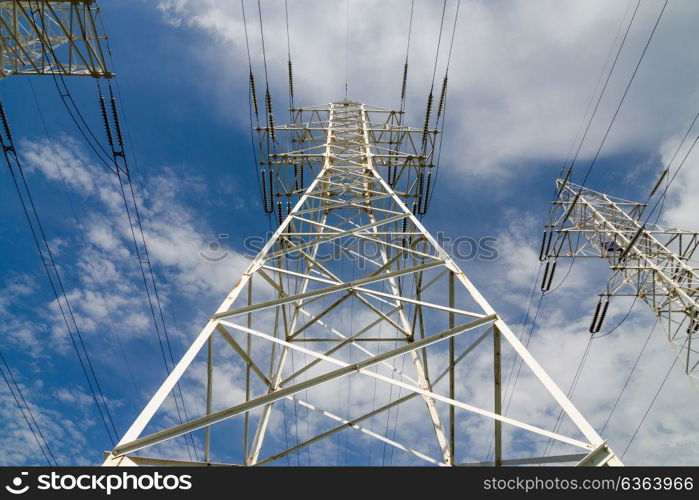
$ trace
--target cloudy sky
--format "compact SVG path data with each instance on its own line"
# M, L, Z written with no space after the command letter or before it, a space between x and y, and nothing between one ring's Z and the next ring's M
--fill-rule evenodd
M460 262L461 267L517 333L523 333L533 354L564 390L568 390L588 341L587 325L609 270L601 260L574 264L564 283L544 299L533 331L523 325L538 267L538 248L556 177L579 139L638 1L462 0L449 71L449 91L439 180L425 224L434 234L498 238L498 260ZM249 236L264 237L269 225L258 198L248 125L248 60L240 3L209 0L101 1L124 116L128 153L144 200L145 228L176 356L181 355L250 260L242 241ZM46 232L119 434L123 433L165 376L115 178L100 166L68 118L51 79L14 76L0 82L0 93ZM47 282L7 170L0 175L0 319L3 325L2 350L59 464L96 464L111 444L97 414ZM643 202L698 111L699 5L691 0L670 0L586 184L593 189ZM411 1L289 0L289 24L297 104L321 104L344 97L345 82L350 98L381 107L398 107ZM628 443L675 357L661 327L655 329L603 435L628 464L697 464L699 396L677 364L630 447ZM572 399L597 430L601 430L655 321L649 310L639 300L624 323L610 335L594 340ZM573 180L580 183L600 144L663 6L663 0L642 0L577 160ZM407 119L420 126L433 72L443 2L416 0L410 52ZM287 44L283 1L262 0L268 78L279 122L285 118ZM0 385L0 464L42 464L44 460L6 385ZM661 222L688 230L699 231L699 155L693 153L669 190ZM71 79L68 86L94 130L101 132L94 81ZM558 413L547 402L528 397L532 382L525 374L512 403L527 408L550 429ZM245 2L253 68L260 83L264 76L257 2ZM437 63L437 86L444 75L448 42L458 1L446 1L445 33ZM627 314L632 301L613 300L605 329L616 325ZM242 388L234 383L240 372L232 365L225 374L232 384L217 389L221 397L235 401ZM217 240L228 257L215 265L200 257ZM203 382L203 364L189 381L192 387ZM167 451L185 457L182 441ZM534 291L532 313L540 298ZM317 462L327 456L319 447Z

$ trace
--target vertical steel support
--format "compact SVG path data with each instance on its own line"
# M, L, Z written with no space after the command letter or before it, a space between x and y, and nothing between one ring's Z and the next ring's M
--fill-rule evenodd
M214 337L212 334L207 341L207 376L206 399L206 415L210 415L212 408L213 380L213 341ZM205 430L205 456L204 458L205 462L210 462L210 456L211 432L211 426L207 426Z
M244 424L243 455L247 464L248 449L249 447L249 412L245 412L244 417ZM251 367L250 363L246 363L245 390L245 400L249 402L250 396L250 381ZM247 292L247 304L248 306L252 304L252 285L253 279L252 278L248 281ZM246 354L250 359L251 351L251 338L250 334L246 334ZM247 327L252 329L252 318L251 313L247 313Z
M456 400L455 391L455 340L453 337L449 339L449 397ZM451 404L449 408L450 434L450 465L456 464L455 455L455 407ZM455 309L455 283L453 271L449 271L449 307ZM449 328L455 328L455 316L454 312L449 312Z
M494 413L502 416L501 373L501 336L497 327L493 326L492 330L493 340L494 369L493 373L494 377ZM494 420L494 457L495 465L502 465L502 422L498 420Z

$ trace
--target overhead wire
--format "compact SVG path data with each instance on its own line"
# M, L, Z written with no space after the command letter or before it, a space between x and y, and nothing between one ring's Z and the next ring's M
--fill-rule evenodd
M141 213L139 202L126 153L126 149L121 124L119 110L121 106L126 128L127 139L133 144L130 129L117 79L113 78L121 104L117 104L111 79L107 78L110 114L105 104L99 79L95 79L102 116L122 199L144 286L165 370L169 376L170 370L153 303L153 297L156 302L170 362L174 368L175 362L173 349L163 311L164 307L161 301L149 252L144 228L148 221L146 215ZM172 393L179 421L183 423L182 414L185 420L189 420L186 404L179 381ZM147 200L147 192L144 188L137 157L134 154L134 163L137 175L136 182L143 196L142 202L144 207ZM199 460L192 433L183 435L189 456ZM109 38L105 38L108 56L112 65L114 64ZM144 268L147 269L153 291L152 296ZM143 246L142 253L137 239L135 225ZM171 317L175 318L174 312L170 310ZM124 184L128 185L128 190L124 190ZM110 126L109 113L112 118ZM106 31L102 22L102 30ZM180 414L180 404L183 408Z
M2 350L0 350L0 360L3 366L0 366L0 373L7 385L14 400L33 436L41 452L49 465L57 466L58 463L35 417L31 408L24 397L23 392L16 380L3 354Z
M634 10L624 32L622 39L617 49L613 60L608 72L601 90L596 100L595 105L585 127L583 134L579 142L576 150L567 169L569 173L565 176L568 178L579 155L583 144L588 135L592 123L596 115L603 97L607 89L608 84L615 69L621 53L624 46L640 5L640 0L637 0ZM586 117L596 92L611 58L611 55L617 43L621 30L625 23L632 2L630 1L627 6L616 33L605 63L596 84L585 113ZM555 288L546 292L542 293L542 299L544 294L552 293L560 287L566 280L572 269L574 257L573 257L566 273L564 277ZM627 87L626 92L622 98L620 104L617 108L617 112L607 130L607 136L615 118L629 88L640 64L640 59ZM643 54L645 54L658 22L657 20L649 39L644 48ZM577 138L582 128L582 124L585 123L585 116L583 119L576 135L573 145L577 142ZM562 167L561 174L565 171L568 163L568 158ZM538 310L541 306L541 300L537 307L537 311L533 317L538 317ZM584 364L588 356L584 355L581 359L581 364ZM531 290L535 289L538 276L537 275ZM598 154L604 144L605 137L598 149ZM581 365L579 365L576 373L581 372ZM588 175L594 163L594 161L588 169ZM518 377L517 375L514 383L516 384ZM572 147L569 153L569 158L572 151ZM558 188L555 195L558 196ZM573 384L570 389L574 389ZM550 210L554 209L552 205ZM573 382L575 383L577 376ZM524 327L526 330L526 323ZM663 11L661 11L661 17ZM520 367L521 369L521 360ZM509 379L508 384L509 387Z
M638 355L635 360L629 373L606 419L600 431L601 434L603 434L616 410L617 407L628 385L649 342L659 322L656 320L648 334Z
M130 233L139 267L149 308L158 340L165 370L168 376L171 372L169 364L176 365L170 337L164 316L162 304L149 251L144 228L144 216L142 216L131 175L119 118L116 100L111 83L108 82L109 99L112 117L113 135L106 109L99 80L97 80L98 93L108 139L112 150L112 155L116 168L120 192L129 227ZM189 420L181 385L178 381L172 394L180 423ZM192 458L196 458L197 452L191 433L183 435L190 457L194 454Z
M31 80L27 80L40 118L46 139L48 142L52 152L57 170L63 186L70 210L86 260L91 272L91 277L96 281L99 294L108 318L109 324L108 331L112 340L119 348L120 354L130 380L137 395L141 394L132 369L125 352L124 346L119 336L115 332L114 324L102 282L96 270L85 240L84 231L71 196L61 162L58 159L58 154L55 143L51 138L46 120L37 95Z
M447 98L447 90L448 74L451 62L455 38L458 22L461 0L458 0L454 20L443 82L438 107L436 128L440 128L439 123L441 114L441 134L439 139L439 143L436 162L434 164L435 173L431 191L428 188L425 198L424 214L428 209L433 195L436 189L436 185L438 178L441 159L443 140L445 131Z
M640 56L635 66L631 76L627 84L606 130L591 162L580 186L584 187L597 160L615 122L621 108L627 96L631 86L645 57L645 56L667 7L669 0L665 0L661 9L657 17L650 34L647 39Z
M645 410L643 415L635 429L630 440L624 450L620 458L623 460L624 457L628 451L638 434L638 433L646 419L666 383L668 378L679 358L675 357L668 370L662 382L653 397L649 405Z
M0 101L0 116L5 134L5 138L0 132L0 142L8 168L24 214L29 226L32 237L39 254L62 318L70 337L73 346L79 360L82 371L110 441L114 444L118 435L105 398L91 359L78 325L58 268L56 264L35 204L20 160L16 152L7 117ZM53 269L53 276L50 270Z

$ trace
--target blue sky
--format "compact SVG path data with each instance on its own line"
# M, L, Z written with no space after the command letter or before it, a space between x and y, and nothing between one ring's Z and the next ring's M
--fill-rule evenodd
M258 198L247 124L247 61L238 2L172 0L150 1L101 2L124 110L130 164L142 181L149 242L177 358L233 285L246 264L244 238L264 235L269 225ZM613 2L463 2L452 63L443 159L435 199L423 222L435 234L499 237L500 258L493 262L467 261L461 267L517 332L536 268L536 253L555 178L569 150L628 4L620 0ZM72 302L119 432L123 433L165 376L118 200L113 176L97 165L66 115L51 78L13 76L0 83L0 92L44 224ZM4 166L0 179L0 319L4 327L2 348L61 464L99 464L102 452L112 447L97 416L59 318L9 176ZM697 45L699 10L690 0L672 0L588 183L591 188L642 201L699 107L696 78L699 73L699 55L687 48ZM317 104L342 97L347 60L350 97L383 107L397 106L404 53L409 1L370 2L352 0L348 10L344 2L288 2L298 103ZM563 389L568 387L587 339L587 324L608 270L603 262L575 266L564 286L547 299L529 347ZM627 463L697 463L695 422L699 399L684 376L676 368L626 457ZM623 327L595 345L573 400L596 427L600 428L653 321L640 303ZM623 450L674 355L662 334L655 334L605 436L614 448ZM580 158L577 182L591 159L663 2L644 0ZM438 3L417 0L409 85L408 119L419 125L430 80L440 13ZM0 390L0 464L41 464L43 459L4 386ZM282 2L263 1L270 81L279 119L284 116L286 47ZM664 222L691 230L698 230L696 190L699 184L695 158L690 157L682 176L671 191ZM75 78L67 83L96 133L102 134L94 81ZM198 254L222 233L229 236L220 243L230 256L219 264L206 263ZM255 72L262 77L255 3L247 3ZM629 304L618 301L607 324L612 325L624 315ZM350 53L345 55L345 13L350 12ZM453 19L456 1L448 1L447 20ZM556 420L549 406L539 416ZM100 286L111 306L105 310ZM234 452L220 459L240 460ZM441 58L437 80L445 69Z

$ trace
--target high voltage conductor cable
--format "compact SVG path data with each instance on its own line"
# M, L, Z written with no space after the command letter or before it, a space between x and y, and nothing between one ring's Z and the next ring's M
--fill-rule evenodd
M259 105L252 66L252 60L251 56L244 0L241 0L241 7L245 38L245 42L249 71L249 97L248 101L249 107L249 130L251 147L254 163L253 168L256 180L262 199L264 212L268 214L268 222L271 230L271 225L266 197L265 174L264 168L260 172L253 130L253 113L255 117L255 123L258 129L260 125L259 112ZM260 180L260 173L262 178Z
M647 336L643 345L627 377L600 431L603 434L609 423L621 399L644 352L659 322L656 320Z
M161 336L158 322L145 270L147 269L159 315L171 363L175 366L174 357L155 278L147 245L145 234L136 196L128 165L116 102L111 85L109 84L109 95L112 114L112 120L117 140L111 142L113 159L117 169L118 181L132 237L151 314L156 331L166 372L171 373ZM108 136L114 137L103 103L101 88L98 80L97 86ZM186 407L180 384L176 384L186 421L188 419ZM181 422L180 406L175 391L172 392L178 415ZM136 236L136 230L134 226L134 218L143 248L142 252ZM128 186L129 199L128 200L121 173L125 174L123 178ZM192 442L195 456L197 454L191 434L189 438ZM133 217L129 205L130 200L133 205ZM189 443L185 434L185 438L190 456ZM118 161L121 157L122 167Z
M267 133L267 150L269 151L275 147L275 141L274 120L272 108L272 99L269 87L269 83L264 32L263 19L260 0L257 1L260 28L260 32L264 70L265 80L265 101ZM269 184L271 209L270 214L274 211L273 200L276 193L274 180L273 167L270 161L269 168L269 172L270 180Z
M70 209L73 220L78 230L78 235L89 266L93 276L97 282L98 290L108 317L110 326L109 331L112 338L118 346L123 360L136 394L140 394L131 366L126 355L124 347L119 336L115 334L114 324L107 300L105 294L103 284L95 268L93 261L89 254L83 231L83 225L81 224L71 196L68 187L61 163L56 161L60 178L63 185ZM51 139L45 117L33 85L30 78L28 81L40 118L46 138L51 148L54 158L58 158L58 154L55 146L55 142Z
M645 219L645 223L648 223L653 214L658 207L660 208L654 222L656 224L661 217L668 191L677 176L684 166L686 161L690 155L699 140L699 135L697 135L685 154L680 164L675 171L670 179L666 183L662 193L656 201L651 211ZM681 142L667 167L664 170L653 191L655 192L661 184L663 180L668 176L673 162L694 125L699 117L699 112L695 117ZM650 200L653 194L647 199Z
M294 98L294 89L293 74L290 42L289 25L288 2L289 1L285 0L285 15L286 33L287 43L288 65L288 75L289 95L290 107L293 108Z
M676 363L679 358L675 357L666 374L661 384L656 392L653 397L649 405L646 409L633 434L631 438L623 452L620 458L622 459L626 454L637 436L639 431L642 426L655 403Z
M447 0L444 0L442 9L439 33L436 46L435 59L430 89L428 96L422 136L422 149L423 155L425 155L429 126L431 118L431 114L433 103L433 93L437 66L439 58L440 48L445 15ZM421 192L419 196L423 196Z
M80 364L84 376L110 441L114 444L115 439L112 435L119 437L117 432L93 365L79 329L71 306L47 239L27 181L24 175L22 166L13 144L11 135L6 133L5 139L0 133L0 141L6 162L23 211L29 226L34 242L39 254L57 304ZM9 123L0 101L0 116L5 132L9 131ZM26 201L12 164L16 166L26 194ZM45 254L39 241L40 237L46 250ZM54 270L55 278L51 274L50 268ZM68 318L69 316L74 327L71 327ZM37 226L32 221L32 214ZM99 400L96 393L100 394Z
M611 66L607 75L605 81L596 101L595 104L577 148L568 168L571 173L581 151L583 145L587 137L602 100L605 94L612 75L617 65L621 53L624 47L640 6L641 0L637 0L636 4L619 46L617 50ZM623 25L623 21L626 17L626 11L625 13L614 41L612 47L614 46L619 35L619 31ZM566 177L570 177L569 173ZM630 4L627 6L627 10Z
M440 95L437 114L436 127L439 128L439 121L441 115L441 134L439 139L439 143L437 155L437 159L435 163L435 171L432 192L428 192L425 201L424 214L428 210L436 185L440 166L444 132L446 121L446 109L447 91L448 73L450 66L456 31L458 23L461 0L458 0L454 19L444 78Z
M665 1L660 11L650 34L645 44L641 54L636 64L633 72L618 104L597 150L590 164L581 184L581 189L584 187L605 143L614 124L631 86L636 76L642 62L645 56L659 24L667 7L669 0L665 0Z
M115 125L120 132L121 128L117 111L116 104L112 90L111 81L109 81L109 89L111 100L112 113L116 122ZM121 97L121 94L118 79L114 78L114 82L116 86L117 93L121 101L121 105L125 113L125 106L124 101ZM138 175L137 182L140 180L141 184L143 184L138 162L138 158L134 154L134 162L136 167L136 171ZM126 132L130 143L132 143L130 129L126 115L124 113L124 118L126 126ZM108 37L105 39L107 46L108 54L110 59L110 63L113 64L111 48ZM185 403L182 394L181 389L178 384L177 390L178 388L184 409L185 417L187 418L186 404ZM136 198L130 175L129 174L128 179L130 184L132 196L135 204L136 204ZM111 136L111 129L109 126L108 120L103 112L103 117L105 120L105 125L107 129L107 134ZM123 137L122 140L122 156L128 171L127 161L123 145ZM144 204L147 199L146 191L140 186L144 199ZM135 381L133 381L133 375L127 360L127 363L134 387L136 387ZM195 457L197 454L192 436L190 435L191 444L194 449ZM101 16L100 21L102 24L102 30L106 32ZM112 145L112 151L113 157L116 161L114 148ZM174 359L172 359L172 353L171 348L168 343L171 353L171 357L174 367ZM101 283L100 286L100 290L104 301L104 294L101 288ZM98 81L98 89L100 95L101 93L100 86ZM191 452L189 452L189 443L187 443L188 451L191 458ZM167 372L167 361L165 361L165 367ZM145 244L145 237L142 232L144 244ZM173 397L177 403L176 398L173 391ZM118 166L118 162L114 165ZM121 347L121 343L119 340L119 344ZM186 437L185 438L185 442L187 442ZM111 315L110 317L110 323L111 321ZM164 324L164 318L163 320L163 326ZM119 181L121 185L120 178ZM109 315L108 308L107 311ZM106 307L106 300L105 305Z
M345 100L349 99L348 98L348 90L349 58L349 29L350 21L349 23L350 13L350 5L349 0L346 0L345 27L345 78L345 83L344 87L345 93Z
M0 372L10 391L16 404L29 428L39 448L49 465L57 466L58 464L54 455L44 435L35 418L30 406L28 404L19 385L16 380L1 350L0 351L0 360L4 368L0 365ZM29 414L29 419L26 415ZM6 376L9 375L10 379Z
M661 186L663 181L667 176L672 165L679 152L684 144L699 116L698 112L689 126L687 130L675 151L668 165L664 168L662 173L660 177L654 186L648 198L652 198L653 196Z
M628 93L655 33L667 6L669 0L666 0L658 16L637 63L622 96L590 165L581 184L580 190L577 194L570 208L572 208L583 189L596 162ZM618 50L604 86L594 110L591 119L593 118L602 96L627 38L629 31L634 20L640 4L639 0L637 4ZM571 171L590 125L590 121L573 160L570 167ZM578 371L580 372L588 356L584 355L579 366ZM624 320L622 320L617 326L602 336L605 336L618 328ZM556 428L560 422L561 415L558 416ZM552 440L547 443L547 449ZM567 174L566 178L571 177ZM570 210L566 217L569 216Z
M402 123L403 114L405 107L405 103L407 92L407 83L409 60L410 46L412 30L414 7L415 0L411 0L411 4L406 49L406 54L403 72L401 91L400 109L401 113L399 117L399 123Z

